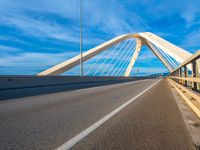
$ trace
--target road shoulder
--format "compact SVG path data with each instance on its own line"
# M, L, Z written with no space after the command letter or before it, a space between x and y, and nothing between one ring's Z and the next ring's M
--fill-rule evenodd
M172 85L170 85L172 92L178 106L181 113L186 126L187 126L187 128L192 138L192 140L195 146L198 150L200 150L200 120L197 116L192 110L181 96L175 89Z

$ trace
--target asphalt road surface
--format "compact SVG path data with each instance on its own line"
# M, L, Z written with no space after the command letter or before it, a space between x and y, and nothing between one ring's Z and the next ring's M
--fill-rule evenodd
M149 79L147 80L143 80L104 86L68 91L54 93L0 101L0 149L17 149L21 150L26 149L30 150L33 149L55 149L67 142L90 126L95 123L133 98L158 81L155 79ZM193 150L194 148L189 134L185 126L181 115L166 80L162 80L143 94L137 98L126 107L84 138L71 149L135 149L142 150L146 149L151 150Z

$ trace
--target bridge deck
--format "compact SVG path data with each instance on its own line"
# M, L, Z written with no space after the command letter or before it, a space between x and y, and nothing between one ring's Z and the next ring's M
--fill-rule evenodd
M136 81L128 83L124 83L106 86L56 93L28 97L2 101L0 103L0 149L7 149L11 148L16 149L55 149L106 115L143 91L158 80L153 79ZM190 150L194 149L193 145L175 101L168 85L164 79L126 107L120 112L98 128L74 147L74 149L159 149L174 149L179 150L190 149Z
M162 81L155 87L139 98L131 104L124 110L116 116L94 132L75 147L75 149L132 149L137 150L135 149L145 150L143 149L160 150L166 150L170 149L183 150L190 150L194 149L192 142L185 125L184 126L183 120L173 96L167 82L166 81Z

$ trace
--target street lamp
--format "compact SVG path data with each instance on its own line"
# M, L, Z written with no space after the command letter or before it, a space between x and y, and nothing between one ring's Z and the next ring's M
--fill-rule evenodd
M83 76L83 66L82 53L83 46L82 33L82 0L79 1L80 9L79 11L80 15L80 75Z

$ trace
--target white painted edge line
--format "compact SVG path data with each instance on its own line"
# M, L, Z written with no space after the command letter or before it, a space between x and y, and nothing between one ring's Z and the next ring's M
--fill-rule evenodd
M104 123L110 119L112 117L118 113L132 102L145 93L157 84L160 80L159 80L153 84L137 95L120 106L113 111L102 118L84 130L78 134L76 135L65 143L57 148L55 149L58 150L68 150L78 143L79 142L84 138L87 136L99 127Z

